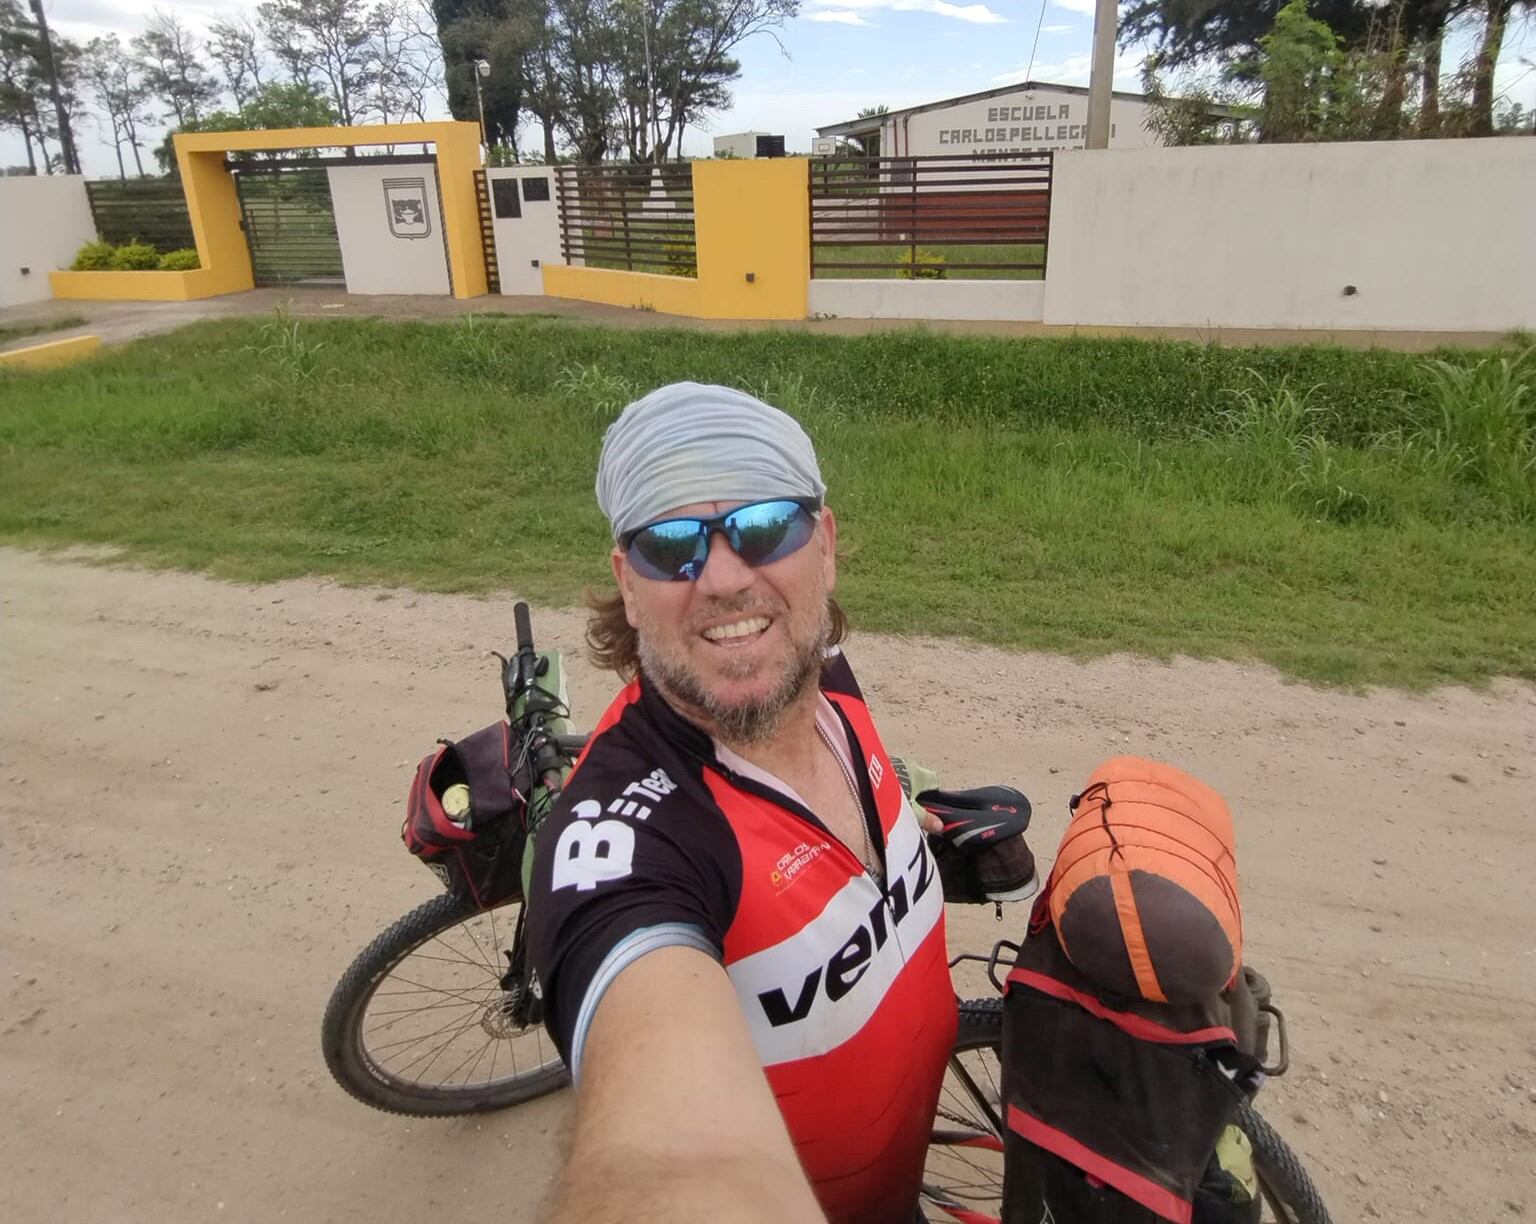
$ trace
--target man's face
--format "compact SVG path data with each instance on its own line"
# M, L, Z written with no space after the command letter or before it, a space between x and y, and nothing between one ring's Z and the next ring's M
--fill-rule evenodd
M803 548L775 562L753 569L740 560L721 533L712 536L708 560L698 581L656 581L638 574L617 547L610 558L629 622L637 631L642 668L667 696L714 725L712 729L728 743L750 743L772 735L785 711L816 681L829 631L828 598L835 584L835 521L830 510L822 509L813 537ZM707 517L733 510L743 502L707 502L678 507L659 518Z

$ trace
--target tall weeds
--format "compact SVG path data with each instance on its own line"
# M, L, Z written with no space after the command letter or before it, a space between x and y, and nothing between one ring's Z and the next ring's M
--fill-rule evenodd
M1424 389L1419 399L1415 424L1396 441L1408 459L1426 470L1484 493L1498 516L1517 521L1531 521L1536 515L1536 345L1513 357L1488 357L1467 368L1440 361L1426 362Z

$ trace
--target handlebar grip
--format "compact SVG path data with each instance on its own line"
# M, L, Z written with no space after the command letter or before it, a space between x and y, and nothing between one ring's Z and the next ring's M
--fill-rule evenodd
M531 651L533 647L533 640L531 626L529 605L525 602L519 601L513 606L516 642L519 651Z

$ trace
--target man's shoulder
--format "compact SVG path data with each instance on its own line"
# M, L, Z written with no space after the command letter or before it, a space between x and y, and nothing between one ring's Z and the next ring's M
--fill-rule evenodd
M849 698L863 704L864 700L862 691L855 677L846 655L840 647L835 646L830 648L823 661L820 679L820 687L823 693L831 697Z
M644 901L646 890L707 894L720 899L720 913L729 912L741 857L731 830L702 776L702 766L645 725L643 712L632 707L620 717L599 727L536 836L532 889L538 896L535 915L550 894L566 897L566 907L623 896L633 902Z
M656 724L642 699L638 681L623 688L595 726L561 797L561 807L569 808L575 802L588 799L617 800L632 784L638 789L648 788L657 801L673 795L684 774L696 771L668 740L665 730Z

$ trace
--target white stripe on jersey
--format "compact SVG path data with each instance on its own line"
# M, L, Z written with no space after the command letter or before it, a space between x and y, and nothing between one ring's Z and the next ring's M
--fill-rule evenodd
M905 965L943 917L942 888L936 866L914 814L905 798L887 844L888 894L864 873L852 878L833 896L820 914L792 937L727 966L764 1067L826 1053L852 1038L868 1022Z

